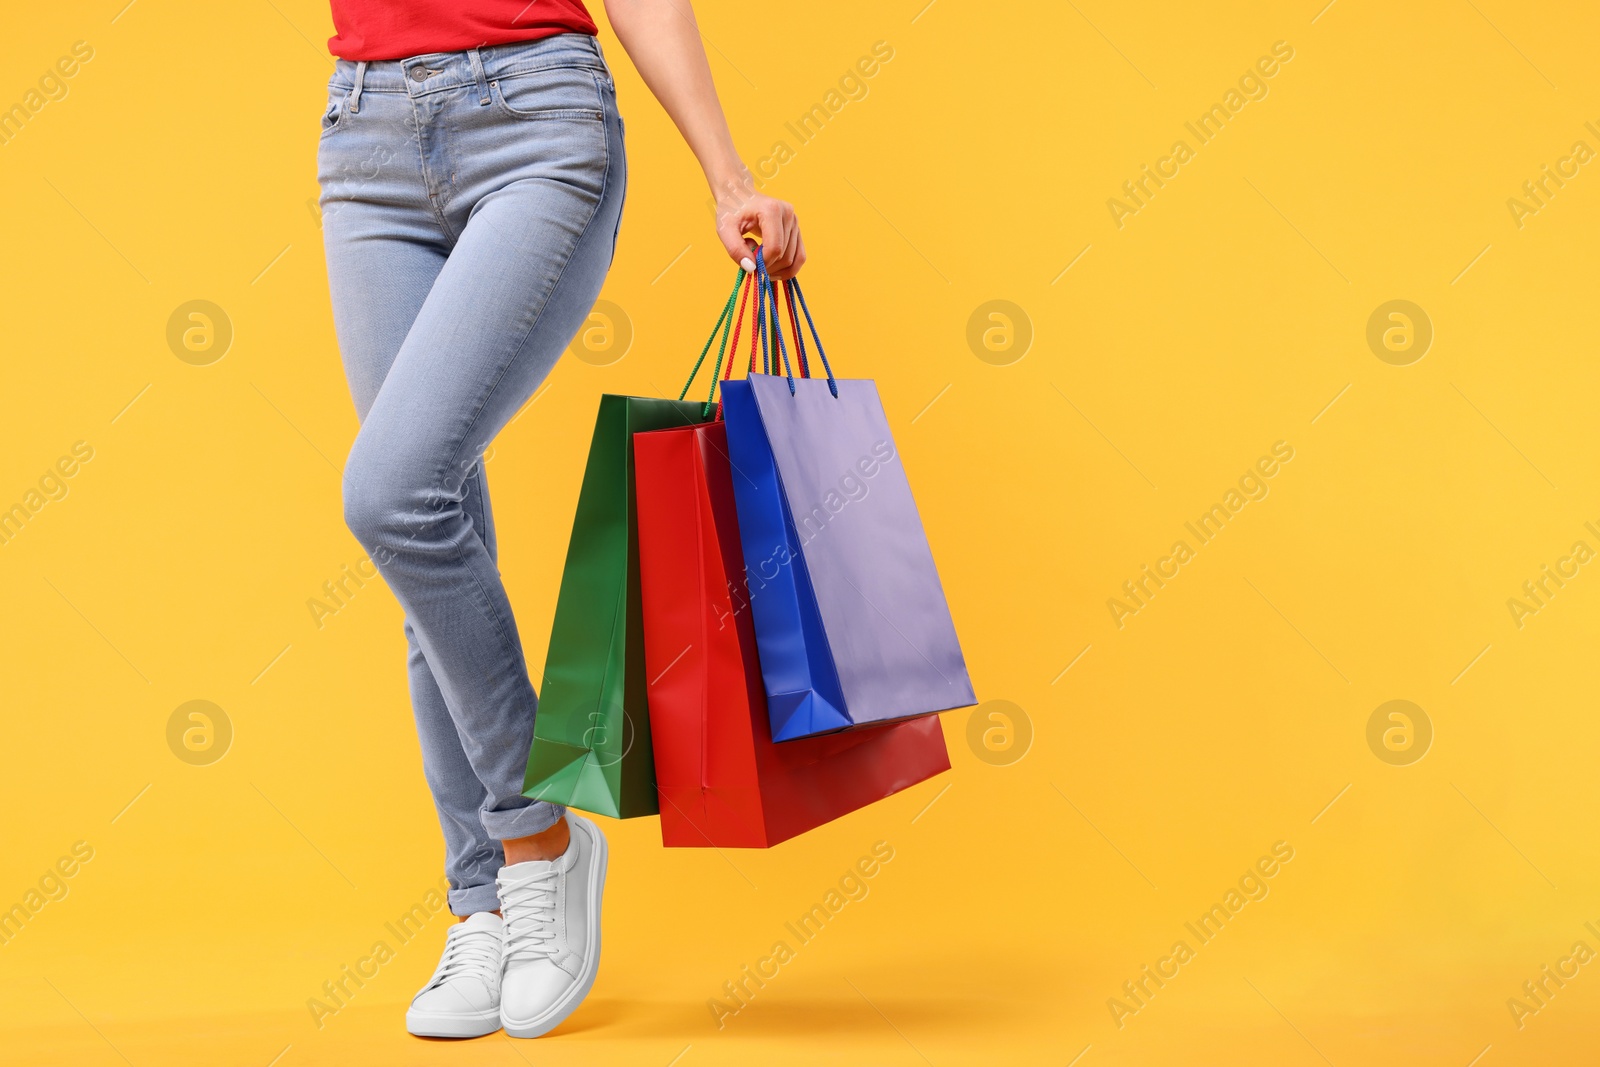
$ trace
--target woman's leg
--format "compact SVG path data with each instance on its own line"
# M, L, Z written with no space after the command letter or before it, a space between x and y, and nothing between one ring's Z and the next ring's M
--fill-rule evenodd
M400 83L440 82L440 92L408 92L420 184L441 238L454 243L385 376L349 455L344 486L347 519L405 609L410 626L452 719L475 777L485 790L479 817L494 840L529 837L553 825L561 809L521 796L536 704L516 626L494 559L475 531L467 503L483 451L544 378L592 307L611 260L624 183L621 137L608 76L593 50L574 52L575 65L542 69L517 91L521 113L503 105L499 80L494 102L464 56L411 62L425 77L401 76ZM560 61L559 44L540 49L541 62ZM375 276L369 284L387 291L391 279ZM354 124L334 138L358 131L366 106Z
M426 199L413 133L396 120L407 101L367 96L367 119L357 134L350 131L360 116L341 115L337 139L323 138L322 167L324 229L337 334L357 417L364 420L447 257L450 243L439 230ZM428 782L445 841L450 909L460 916L498 908L494 878L502 862L500 842L485 832L480 814L488 794L475 776L438 684L407 619L405 627L410 694ZM482 469L468 483L462 504L492 559L497 553ZM337 106L348 108L349 84L334 92Z
M503 861L500 840L545 836L561 809L520 796L535 701L496 566L493 524L478 454L542 378L591 306L610 260L623 190L620 127L596 51L579 52L580 68L547 74L550 107L521 118L467 86L415 100L407 90L416 84L402 64L372 64L360 99L354 99L354 64L340 64L320 153L325 232L336 321L349 382L363 426L346 477L347 510L356 531L406 608L412 697L427 776L445 837L452 911L463 915L497 907L493 877ZM403 412L408 394L426 409L386 421L380 394ZM420 621L407 588L420 576L428 625ZM452 663L457 701L454 710L437 659ZM435 568L440 544L455 544L462 555ZM460 389L436 388L429 376L441 373ZM464 331L473 343L462 347L451 337Z
M448 708L475 776L487 792L480 814L485 831L494 839L519 838L545 830L560 816L560 809L521 796L536 704L512 611L493 559L475 532L464 503L483 450L543 379L591 307L610 259L616 194L606 195L603 169L592 192L553 181L523 180L481 200L409 332L358 435L345 470L346 519L405 608L414 634Z
M494 561L492 528L481 476L482 452L542 381L591 308L612 258L625 181L622 134L609 75L592 40L555 38L541 43L370 65L362 108L337 115L323 143L324 172L333 157L370 160L332 220L325 209L331 275L346 276L376 317L417 287L372 263L375 248L410 243L449 250L377 388L345 467L345 517L405 609L413 654L415 699L429 777L447 834L466 829L463 808L474 797L481 829L492 840L551 846L563 809L521 796L536 704L515 621ZM483 972L500 944L492 939L495 916L479 914L453 930L439 969L407 1013L412 1032L461 1035L484 1031L488 999L500 995L518 1005L506 1029L527 1037L556 1025L587 994L598 962L600 893L605 875L605 839L587 820L573 819L573 847L499 870L508 949L502 989ZM427 710L435 691L451 726ZM340 337L357 328L341 313ZM553 909L557 899L567 900L563 921ZM367 141L387 141L375 157Z

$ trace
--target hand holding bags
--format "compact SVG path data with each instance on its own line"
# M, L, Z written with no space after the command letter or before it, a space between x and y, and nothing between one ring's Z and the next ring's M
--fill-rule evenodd
M735 474L728 460L725 425L715 422L635 435L639 547L650 713L664 845L675 846L768 847L939 773L950 767L940 724L934 716L779 744L772 740L761 681L734 505Z
M969 705L976 701L933 558L873 381L834 379L796 282L783 283L802 373L808 369L795 312L797 300L810 328L828 379L754 374L723 386L728 443L752 611L774 738L780 741ZM765 341L768 316L786 372L791 369L777 320L776 294L758 255L758 321Z

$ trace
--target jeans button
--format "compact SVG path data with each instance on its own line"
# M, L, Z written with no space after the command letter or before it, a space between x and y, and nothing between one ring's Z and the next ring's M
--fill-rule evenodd
M420 65L412 68L410 75L413 81L420 82L425 81L429 76L429 72L425 66Z

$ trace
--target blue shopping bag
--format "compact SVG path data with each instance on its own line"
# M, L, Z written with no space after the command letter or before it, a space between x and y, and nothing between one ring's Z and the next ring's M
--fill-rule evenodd
M873 381L833 378L797 282L782 283L802 376L795 378L779 327L775 288L758 259L756 315L769 369L776 370L768 343L768 322L785 374L757 374L723 383L723 406L751 611L774 740L780 741L972 705L976 700L957 635L908 480ZM795 314L796 302L804 313L827 379L812 378Z

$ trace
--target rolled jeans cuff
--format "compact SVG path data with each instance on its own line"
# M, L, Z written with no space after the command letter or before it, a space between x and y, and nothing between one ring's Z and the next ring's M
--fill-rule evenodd
M448 902L451 913L457 916L467 916L475 913L498 910L501 906L497 894L497 885L491 882L486 884L457 889L451 889L448 894Z
M483 827L489 837L496 840L509 840L535 835L548 829L564 816L566 810L563 806L543 801L532 801L522 806L509 809L484 811L481 816Z

